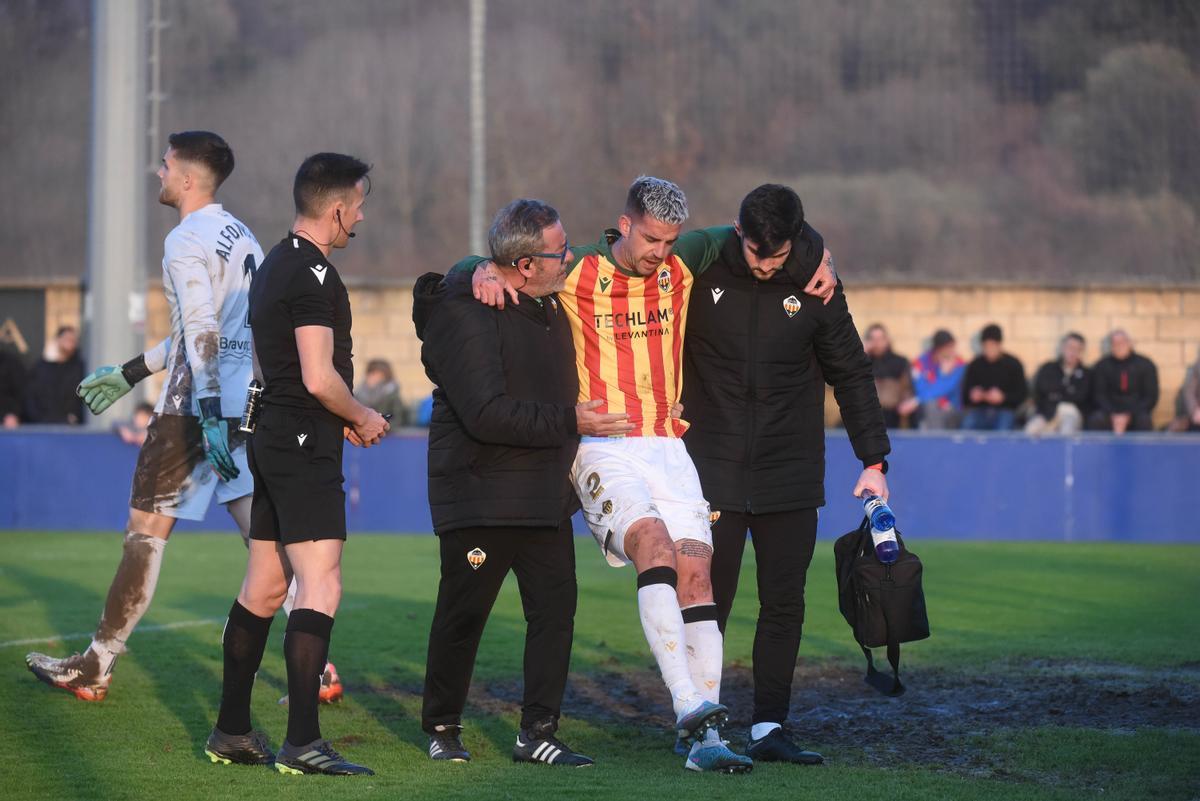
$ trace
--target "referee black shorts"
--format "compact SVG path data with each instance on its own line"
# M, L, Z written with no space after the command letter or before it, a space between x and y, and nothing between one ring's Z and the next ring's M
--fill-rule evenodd
M326 539L346 539L345 493L343 487L342 459L344 438L342 423L330 415L309 413L284 407L267 405L261 411L254 434L250 435L249 464L254 480L254 488L250 528L250 539L281 542L285 544Z

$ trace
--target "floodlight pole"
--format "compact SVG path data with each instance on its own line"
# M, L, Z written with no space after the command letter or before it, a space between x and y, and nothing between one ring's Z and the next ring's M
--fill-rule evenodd
M144 349L145 301L145 188L146 19L143 0L93 0L92 106L87 259L87 276L84 291L84 341L89 369L126 360ZM134 401L133 392L100 418L85 412L86 422L96 427L106 427L114 420L129 416Z
M470 244L473 253L486 254L486 185L485 142L486 120L485 91L485 53L487 0L470 0L470 26L469 42L470 64L470 125L471 159L469 205L469 224Z

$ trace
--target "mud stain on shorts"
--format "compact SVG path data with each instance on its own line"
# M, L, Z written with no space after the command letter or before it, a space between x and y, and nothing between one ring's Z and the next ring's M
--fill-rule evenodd
M179 416L161 415L155 417L147 429L147 438L141 449L134 476L130 503L133 508L158 513L176 507L193 481L198 480L195 474L205 459L201 445L199 425L195 418Z

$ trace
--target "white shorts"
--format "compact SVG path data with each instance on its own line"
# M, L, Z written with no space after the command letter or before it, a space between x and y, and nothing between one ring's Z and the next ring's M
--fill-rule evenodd
M680 439L662 437L626 437L610 439L583 438L571 470L571 479L581 501L584 517L610 565L617 567L632 563L623 548L627 529L638 520L655 517L664 523L673 541L692 539L711 546L710 513L694 465Z
M152 417L147 429L147 437L140 450L132 484L130 504L133 508L178 519L203 520L213 498L224 505L253 493L253 480L247 461L246 435L237 430L237 421L229 420L229 441L231 455L240 475L227 483L219 479L205 457L200 423L197 417L159 414Z

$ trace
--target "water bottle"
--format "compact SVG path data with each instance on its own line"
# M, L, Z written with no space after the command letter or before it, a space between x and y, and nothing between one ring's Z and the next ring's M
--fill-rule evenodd
M243 414L241 418L238 430L244 433L254 434L258 416L261 409L261 399L265 385L256 379L252 379L248 385Z
M882 531L895 529L895 515L885 501L880 497L868 492L862 496L864 511L870 520L871 527Z
M870 521L872 538L876 555L880 563L887 565L893 564L898 559L899 547L895 532L895 515L885 501L881 498L872 494L866 494L863 498L864 511Z

